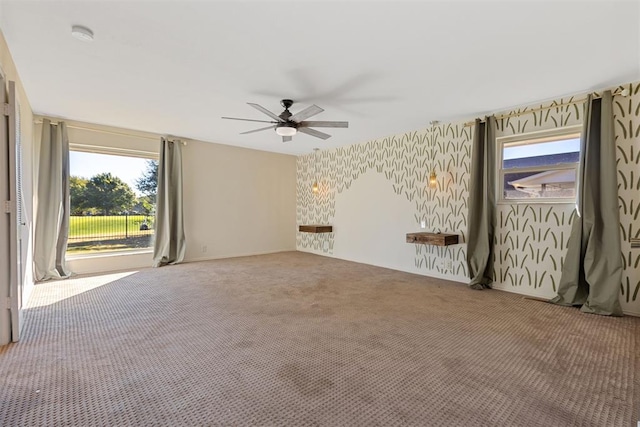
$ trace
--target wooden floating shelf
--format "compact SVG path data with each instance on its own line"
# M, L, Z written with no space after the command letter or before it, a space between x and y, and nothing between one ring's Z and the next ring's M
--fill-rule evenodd
M445 246L457 244L459 243L459 236L455 234L437 233L423 232L419 232L415 233L406 233L406 243L424 244L440 246Z
M299 232L314 233L328 233L332 232L332 226L330 225L299 225Z
M640 238L630 238L629 240L631 248L640 248Z

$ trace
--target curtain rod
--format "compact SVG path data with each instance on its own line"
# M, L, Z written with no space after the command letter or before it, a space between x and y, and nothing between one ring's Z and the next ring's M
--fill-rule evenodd
M587 98L586 97L575 100L564 102L553 105L542 107L516 112L495 116L496 120L519 116L532 113L570 105L578 104L586 102ZM626 97L629 94L627 89L622 89L624 90L612 92L612 96L621 95ZM475 125L475 121L476 120L464 123L464 126L467 127ZM594 100L602 97L600 96L594 96ZM485 120L480 120L481 124L485 122Z
M83 130L93 131L102 133L115 135L128 137L132 137L152 140L155 141L159 141L159 137L153 137L137 135L129 134L121 132L110 131L79 126L67 125L68 128ZM42 120L35 120L33 124L43 124ZM187 145L187 141L180 140L181 144L185 146ZM51 122L52 125L56 125L59 123Z

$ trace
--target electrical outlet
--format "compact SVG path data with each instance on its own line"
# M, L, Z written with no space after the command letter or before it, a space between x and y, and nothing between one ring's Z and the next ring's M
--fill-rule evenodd
M440 270L444 272L448 272L452 271L453 267L452 266L452 260L450 259L441 258L439 261L438 265Z
M425 229L426 227L426 220L424 219L422 219L420 223L420 225L421 229Z
M201 247L201 251L202 253L206 253L208 249L207 245L205 244L204 243Z

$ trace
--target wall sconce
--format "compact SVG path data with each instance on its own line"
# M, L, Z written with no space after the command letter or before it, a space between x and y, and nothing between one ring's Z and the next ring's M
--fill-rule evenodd
M439 123L439 121L435 120L430 122L431 126L432 135L431 148L431 160L432 166L431 171L429 177L428 186L433 189L437 188L437 177L434 164L435 148L435 128Z
M317 176L318 176L317 171L317 153L319 149L318 148L314 148L314 182L312 186L312 193L316 194L319 192L319 188Z
M430 188L436 188L437 186L437 176L435 170L432 170L429 177L429 182L428 184Z

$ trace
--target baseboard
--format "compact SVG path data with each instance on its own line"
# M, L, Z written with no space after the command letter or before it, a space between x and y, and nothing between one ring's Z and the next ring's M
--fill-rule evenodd
M529 292L517 292L508 288L494 287L495 290L498 290L508 292L525 296L533 299L542 301L550 299L554 297L549 297L537 295ZM629 310L623 310L623 314L635 317L640 317L640 312Z
M191 258L186 259L182 262L186 263L208 261L222 259L242 257L263 255L286 252L293 252L297 250L294 248L289 248L285 249L279 249L267 251L229 254L214 256L203 257Z
M369 263L361 260L348 258L339 257L332 254L298 249L297 251L331 258L373 266L418 275L433 278L451 281L459 283L467 283L468 279L464 277L443 275L436 272L430 272L426 273L422 271L408 268L404 268L396 266L381 265Z
M437 274L426 274L420 271L387 266L368 263L358 260L346 258L338 257L332 254L305 250L301 249L297 249L297 251L337 259L369 265L413 274L461 283L468 283L468 278L461 278L458 276L449 276ZM543 301L554 297L543 296L532 292L524 292L519 289L518 291L506 287L496 286L494 285L493 290L502 291L525 296L536 300ZM623 310L623 314L635 317L640 317L640 310L639 312L627 310Z
M529 292L525 290L515 290L509 287L505 287L498 285L494 283L492 287L493 289L507 292L521 295L529 297L535 299L551 299L556 295L549 296L545 295L541 295L540 293Z

